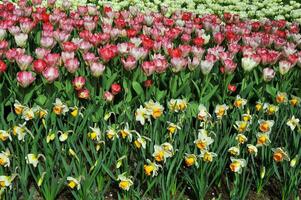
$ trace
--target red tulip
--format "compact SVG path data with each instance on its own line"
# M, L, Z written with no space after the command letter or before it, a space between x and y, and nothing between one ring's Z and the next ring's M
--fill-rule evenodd
M111 85L111 91L113 95L117 95L118 94L121 92L121 86L118 84L115 83Z
M232 92L235 92L237 88L235 85L233 85L229 84L228 86L228 90Z
M6 71L7 67L6 63L0 60L0 73L4 73Z
M47 64L44 60L40 59L36 60L33 62L33 70L37 73L42 73L47 66Z

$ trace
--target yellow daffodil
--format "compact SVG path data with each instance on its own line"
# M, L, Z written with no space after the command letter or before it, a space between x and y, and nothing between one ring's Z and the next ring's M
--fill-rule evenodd
M100 141L101 137L101 132L100 128L99 128L95 126L96 127L89 127L92 131L88 133L88 136L91 140L96 141Z
M291 106L296 106L300 104L301 100L301 98L293 95L291 95L291 100L290 98L289 102Z
M34 168L37 167L37 166L39 162L39 158L41 157L45 160L46 159L43 154L37 154L39 155L33 154L27 154L26 158L25 156L26 162L28 164L34 165L33 166Z
M281 103L286 103L288 101L287 94L288 93L282 92L278 92L276 96L276 102L280 104Z
M26 126L26 122L20 125L16 126L13 127L13 135L18 137L18 140L21 141L25 141L25 137L27 133L30 134L30 135L33 139L34 137L31 132L31 131L28 130Z
M257 156L258 151L257 147L251 144L247 144L247 150L249 154Z
M236 156L240 155L240 151L239 147L233 146L235 147L230 147L228 150L228 151L232 156Z
M240 133L242 133L248 130L249 123L245 121L236 121L235 124L235 126L234 126L236 130Z
M72 110L70 114L71 114L72 117L77 117L79 112L79 111L78 107L75 106L70 109Z
M9 132L10 131L0 130L0 140L3 142L7 140L7 139L12 140L12 138Z
M54 140L56 135L55 135L54 131L53 133L51 129L50 129L48 134L46 138L46 142L48 143Z
M62 101L58 98L56 98L53 109L53 112L57 115L65 115L65 112L66 114L69 110L68 106L62 103Z
M145 103L145 108L151 111L151 114L154 119L156 119L160 117L163 113L164 109L164 107L157 102L155 102L152 100L149 101Z
M134 142L135 147L138 149L140 149L142 147L144 150L146 147L146 140L152 141L151 140L151 139L147 137L143 136L141 136L136 130L135 132L137 136L137 138Z
M299 125L300 120L293 115L287 122L286 124L289 126L292 131L295 131L293 130L297 127L300 127L300 123Z
M68 138L69 137L69 133L73 133L73 131L71 130L63 132L62 131L58 131L58 133L60 133L59 139L61 142L65 142Z
M126 177L126 175L125 177L126 173L122 173L124 174L118 175L117 179L119 182L119 189L120 187L123 191L124 190L128 191L133 184L133 182L130 177Z
M242 119L244 122L248 122L250 125L252 121L252 115L250 115L250 111L248 109L248 112L242 115Z
M23 109L26 107L22 105L19 101L15 100L14 107L15 112L17 115L21 115L23 111Z
M10 176L6 176L4 175L0 176L0 189L4 188L11 187L11 184L13 180L14 180L17 175L18 174L13 174Z
M239 175L242 171L242 168L246 167L246 160L244 159L236 159L232 157L230 158L231 162L230 167L231 171L235 173L239 173Z
M256 111L260 111L263 107L263 104L259 101L257 102L256 103L255 107Z
M239 144L243 144L248 140L246 136L242 134L238 134L235 138L236 140Z
M7 148L6 151L2 151L0 154L0 165L5 167L9 167L10 165L10 161L9 159L10 155L11 155L9 150Z
M201 121L207 121L211 116L208 112L206 107L202 104L200 104L198 108L198 119Z
M25 107L23 110L22 115L22 119L23 119L27 121L32 120L35 116L35 110L32 108Z
M118 138L118 133L117 132L114 128L110 127L109 128L106 132L106 135L108 139L113 140L116 138Z
M268 115L272 115L276 113L279 109L279 107L275 105L271 104L265 103L263 107L263 108Z
M140 125L144 125L146 120L150 121L151 110L150 112L150 110L145 108L140 105L140 107L136 110L135 115L136 121L138 121L142 124Z
M273 157L274 161L278 162L282 162L284 160L290 161L289 157L286 151L285 151L281 148L279 147L275 149L272 149L273 153Z
M270 133L272 128L274 124L274 121L272 120L258 120L259 126L259 130L262 132L266 133Z
M195 165L197 167L199 166L197 160L197 156L194 154L185 154L185 157L184 158L186 166L190 167L191 166Z
M130 129L129 131L129 127L128 123L127 123L124 129L119 130L119 133L120 135L123 139L128 138L129 142L133 141L132 140L132 134Z
M271 142L269 138L269 133L257 133L256 138L257 136L257 145L255 146L268 146L270 143Z
M200 157L202 158L204 162L212 162L214 157L218 156L217 155L217 154L213 152L209 152L208 150L203 150L205 151L201 151Z
M224 105L217 105L215 108L215 113L218 119L220 119L225 115L227 114L227 110L229 109L228 105L227 107L226 104L222 104Z
M172 157L174 152L173 151L173 146L172 148L171 144L167 143L164 143L159 146L160 145L155 145L154 147L154 151L153 156L157 162L160 162L164 161L165 163L166 159L167 158Z
M176 131L181 129L178 125L171 122L167 122L168 124L168 125L167 129L170 136L174 135L176 132Z
M147 176L151 176L152 174L152 178L153 177L158 175L158 173L159 168L162 168L162 166L158 164L154 163L156 162L151 162L148 158L147 160L147 164L144 165L144 171Z
M182 111L182 112L186 110L188 104L186 100L184 99L171 99L168 103L168 107L171 112L178 112Z
M68 182L67 184L69 188L73 189L77 188L75 189L80 190L81 187L80 182L80 178L77 179L70 176L68 177L67 178L67 182Z
M79 159L76 153L73 149L69 148L68 153L69 155L77 159L78 162L79 160Z
M214 141L214 139L212 139L212 138L208 136L207 131L206 131L203 129L202 128L199 132L198 137L194 142L199 149L202 150L206 150L210 144L211 145Z
M237 108L242 108L246 105L247 101L247 100L242 98L238 95L237 94L235 101L234 102L234 106Z
M299 160L299 156L298 155L294 157L296 158L293 158L290 162L290 167L295 167L297 163Z

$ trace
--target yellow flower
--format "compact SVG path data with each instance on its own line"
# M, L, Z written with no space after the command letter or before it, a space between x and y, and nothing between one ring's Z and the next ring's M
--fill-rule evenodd
M10 152L7 148L5 152L3 150L0 154L0 165L5 167L9 167L10 165L10 159L9 161Z
M79 179L75 179L75 178L68 176L70 177L67 177L68 184L67 184L69 188L74 189L75 187L78 191L80 188L80 177Z
M182 111L182 112L186 110L188 102L187 104L187 101L184 99L172 99L168 102L168 106L171 112L178 112Z
M128 191L133 184L132 180L128 177L125 176L126 173L124 173L120 175L119 174L117 180L121 181L119 183L119 187L123 190L124 190Z
M258 151L257 147L251 144L247 144L247 150L249 154L257 156Z
M26 125L26 122L21 125L15 126L13 128L13 135L17 136L19 141L25 141L25 137L27 133L31 135L32 138L34 138L31 132L27 129L25 125Z
M191 167L189 166L196 165L196 167L198 167L197 158L198 157L194 154L185 154L185 162L186 166Z
M39 111L39 115L40 119L43 118L45 118L46 117L48 113L47 110L41 109Z
M55 133L51 131L51 128L46 138L46 142L48 143L54 140L55 138Z
M261 102L256 102L256 103L255 107L256 111L260 111L262 109L263 105Z
M247 100L242 98L238 95L237 94L236 99L234 102L234 106L238 108L242 108L246 105L247 101Z
M249 123L245 121L236 121L235 124L236 124L235 127L238 132L241 133L245 132L248 128Z
M141 136L137 131L133 131L136 133L137 137L137 138L134 142L134 146L135 144L136 148L140 149L142 147L144 150L146 147L146 140L152 141L151 140L151 139L147 137L143 136Z
M202 158L204 162L212 162L214 157L218 156L217 155L216 153L207 151L206 149L205 151L201 151L200 157Z
M22 105L19 101L15 100L14 107L15 113L18 115L22 114L23 110L23 109L26 107Z
M289 157L288 156L287 152L285 152L282 148L278 147L279 148L273 149L271 150L275 153L273 153L273 157L274 161L278 162L282 162L284 160L290 161Z
M65 112L66 114L69 110L68 106L62 103L62 101L58 98L56 98L56 100L54 104L53 111L56 115L61 115L61 114L65 115Z
M266 112L268 115L272 115L276 113L279 109L279 107L272 104L265 103L263 107Z
M129 131L129 127L128 123L127 123L124 129L123 129L119 131L120 135L123 139L128 138L129 142L133 141L132 140L132 135L130 129Z
M145 163L144 167L144 171L147 176L153 175L152 176L152 177L157 176L159 168L161 167L162 169L162 166L155 163L156 162L151 162L151 161L147 159L147 164L148 162L147 166Z
M0 140L4 142L5 141L8 139L12 140L11 136L9 132L10 131L0 130Z
M174 135L172 134L176 133L176 131L181 129L179 126L173 123L169 122L167 122L168 124L167 130L168 130L169 135Z
M215 114L216 114L218 119L220 119L225 115L227 114L227 111L229 107L224 104L222 105L217 105L215 109Z
M274 121L272 120L258 120L259 126L260 131L266 133L270 133L272 128L274 124Z
M0 190L2 190L2 188L9 187L10 187L12 182L17 175L18 174L13 174L10 176L6 176L4 175L0 176Z
M240 153L240 149L238 147L234 146L235 147L230 147L228 151L231 155L236 156L238 156Z
M238 134L235 139L237 140L239 144L243 144L248 140L246 136L242 134Z
M295 106L299 105L301 101L301 99L299 97L292 95L290 96L293 98L291 98L289 102L290 102L290 105Z
M150 121L151 110L150 112L150 110L145 108L140 105L140 107L136 110L135 114L135 118L137 122L138 121L142 124L140 125L144 125L146 120Z
M45 161L46 159L43 154L37 154L39 155L33 154L27 154L26 158L25 156L26 162L28 164L30 164L34 166L34 168L37 167L38 163L39 163L39 159L40 157L44 158Z
M231 171L235 173L239 173L239 175L242 171L242 167L243 169L246 165L246 163L245 159L236 159L231 157L230 159L231 161L230 167Z
M156 119L160 117L163 113L164 109L164 107L157 102L154 102L153 100L149 100L151 101L145 103L145 108L151 111L151 114L154 119Z
M108 139L113 140L116 138L118 138L118 134L117 134L116 130L111 127L108 127L110 128L106 131L106 135Z
M256 138L257 136L257 145L255 146L266 146L270 144L269 133L257 133Z
M93 131L89 133L88 132L88 136L91 140L96 141L100 141L101 137L101 132L100 128L96 127L88 127Z
M71 114L70 112L71 116L76 117L78 116L79 111L78 107L74 106L72 109Z
M279 103L286 103L288 101L287 97L287 93L282 92L278 92L276 96L276 102Z
M22 115L22 119L25 119L27 121L32 120L34 118L35 114L35 113L34 109L26 107L23 109Z
M215 141L212 138L207 135L207 131L203 129L202 128L199 132L198 137L194 142L196 145L200 150L204 150L208 148L208 146L212 144Z
M298 156L299 155L295 156L295 158L290 161L290 167L295 167L299 159Z
M134 143L135 147L139 149L141 148L142 144L137 140L135 140Z
M173 146L172 148L171 144L167 143L164 143L159 146L160 145L155 145L154 147L154 151L153 156L157 162L166 161L166 158L172 157L174 152L173 151Z
M247 113L242 115L242 118L244 122L248 122L251 123L252 117L249 113L249 110Z

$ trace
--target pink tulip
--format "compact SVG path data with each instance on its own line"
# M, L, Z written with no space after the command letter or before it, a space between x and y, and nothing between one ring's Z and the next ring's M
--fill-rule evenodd
M292 65L289 61L285 60L283 60L279 62L279 71L281 75L283 75L287 73L292 67Z
M187 63L188 63L186 59L181 57L175 57L171 59L172 71L174 72L178 72L182 70L186 67Z
M154 58L153 62L155 66L156 69L154 70L158 73L164 73L168 67L168 63L166 59L163 55L159 54L155 54L157 55L154 55Z
M103 96L104 100L108 102L112 102L114 98L114 96L111 92L107 91L106 91Z
M77 77L76 76L72 82L73 85L75 90L79 90L83 88L86 82L86 81L85 77L81 76Z
M232 59L226 59L224 62L224 69L226 74L230 74L234 72L237 66L237 62L236 64Z
M133 56L129 56L125 59L126 58L121 58L121 61L125 69L125 70L129 71L134 69L136 66L137 61L136 60Z
M265 82L266 80L266 82L270 81L274 78L276 73L275 72L272 68L264 68L263 71L263 78Z
M19 55L16 59L16 61L19 67L22 71L24 71L29 67L33 60L33 58L29 55L28 55L22 54L24 55Z
M95 62L91 64L90 67L91 72L92 76L97 77L101 76L103 73L105 69L105 67L102 63L98 62L99 63Z
M37 60L36 59L33 63L33 65L32 69L37 73L42 73L46 67L47 65L47 64L44 60L40 59Z
M51 83L56 80L59 76L59 72L58 68L54 67L47 67L42 73L43 77L50 83Z
M155 66L153 61L146 61L142 63L142 69L145 75L148 76L149 76L155 72L156 66Z
M37 48L35 51L36 57L39 59L43 59L44 57L45 56L50 53L50 50L42 48Z
M75 73L78 68L79 68L79 64L80 64L77 58L74 58L66 60L65 65L64 65L68 72L73 73Z
M77 92L78 96L78 98L81 99L89 99L90 95L89 90L85 88L78 90L78 94Z
M22 72L18 72L17 75L17 80L20 85L20 86L24 88L28 86L35 81L36 77L35 79L35 74L33 72L21 71Z

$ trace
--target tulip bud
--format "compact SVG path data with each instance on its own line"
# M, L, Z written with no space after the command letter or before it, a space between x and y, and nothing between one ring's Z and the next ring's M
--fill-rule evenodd
M153 83L154 82L150 79L149 79L145 81L144 82L144 87L147 88L151 87L151 86Z
M228 86L228 90L232 92L235 92L237 88L235 85L233 85L229 84Z
M5 72L7 68L7 67L6 63L0 60L0 74Z
M290 167L295 167L298 160L298 156L295 157L295 158L290 161Z
M292 66L290 62L285 60L281 61L279 63L279 71L281 75L283 75L287 73L291 68Z
M267 68L263 69L263 77L264 81L266 81L267 82L272 80L275 76L275 71L271 68Z
M105 101L110 102L112 102L114 98L114 96L111 92L107 91L103 94L105 95L103 96Z
M116 95L120 93L121 91L121 86L118 84L112 84L111 87L111 91L113 95Z

